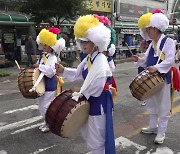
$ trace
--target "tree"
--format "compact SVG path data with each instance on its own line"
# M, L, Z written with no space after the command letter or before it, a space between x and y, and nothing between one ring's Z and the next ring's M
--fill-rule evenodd
M29 0L26 2L22 3L18 3L17 8L19 11L24 13L29 14L32 16L32 20L36 22L37 24L43 22L41 21L48 22L53 22L49 19L55 18L58 26L60 23L60 19L64 18L65 19L73 19L82 14L86 12L85 7L84 0Z

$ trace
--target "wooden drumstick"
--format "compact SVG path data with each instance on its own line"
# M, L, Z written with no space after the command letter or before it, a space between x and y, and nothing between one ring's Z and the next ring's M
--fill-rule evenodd
M17 61L15 59L15 62L19 70L21 69Z
M125 44L130 52L132 56L133 55L134 55L130 48L129 47L127 43L125 43Z

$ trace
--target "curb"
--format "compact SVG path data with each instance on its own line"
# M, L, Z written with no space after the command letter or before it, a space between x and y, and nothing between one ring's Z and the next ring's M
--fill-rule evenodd
M9 71L8 72L8 68L4 68L2 69L6 69L8 73L9 72L10 74L11 75L4 77L0 77L0 82L2 82L8 80L12 81L13 80L17 80L18 74L19 73L14 74L16 73L12 73L12 71ZM114 59L115 64L119 64L127 62L132 62L131 58L122 58L120 59ZM74 65L73 68L77 67L77 66L79 63L80 62L76 63L74 61ZM13 68L10 69L15 69L15 70L17 69L13 67Z

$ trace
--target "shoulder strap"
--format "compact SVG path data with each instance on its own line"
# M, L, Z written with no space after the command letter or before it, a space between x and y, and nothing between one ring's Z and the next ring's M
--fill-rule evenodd
M167 39L167 37L164 37L161 42L160 45L159 50L160 48L161 52Z
M159 56L158 62L158 64L161 59L162 61L165 60L165 54L163 53L163 49L166 41L167 39L167 37L164 37L161 41L158 52L158 58Z

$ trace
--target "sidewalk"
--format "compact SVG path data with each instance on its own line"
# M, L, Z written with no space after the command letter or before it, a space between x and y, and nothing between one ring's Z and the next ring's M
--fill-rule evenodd
M19 71L16 65L13 66L15 67L0 68L2 70L8 71L7 72L11 75L4 77L0 77L0 82L8 82L8 80L11 81L16 80L17 82L18 73ZM129 58L124 58L120 59L116 59L114 60L116 65L117 64L118 64L126 62L130 62L132 60ZM73 67L77 67L80 62L78 60L73 63ZM19 66L23 68L27 67L24 65Z

